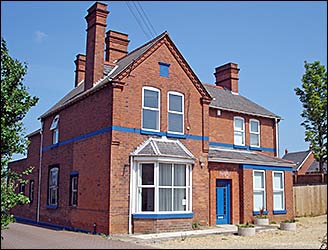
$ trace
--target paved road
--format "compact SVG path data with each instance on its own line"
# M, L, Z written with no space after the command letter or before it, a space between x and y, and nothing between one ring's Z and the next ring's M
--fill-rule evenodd
M94 235L65 231L60 231L29 225L18 223L9 224L9 229L1 231L1 235L5 238L1 240L1 249L23 249L21 248L30 249L151 249L151 247L144 246L140 244L136 244L131 242L122 241L115 239L108 239L98 235Z

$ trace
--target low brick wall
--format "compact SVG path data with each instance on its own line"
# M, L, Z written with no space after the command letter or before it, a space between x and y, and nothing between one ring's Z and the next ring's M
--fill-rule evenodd
M184 219L133 219L133 233L153 233L172 232L179 231L192 230L192 223L193 223L192 219L188 219L182 218Z

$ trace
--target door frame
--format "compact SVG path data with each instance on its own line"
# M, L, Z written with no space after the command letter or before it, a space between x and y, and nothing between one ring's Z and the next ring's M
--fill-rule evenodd
M224 184L226 188L227 192L226 190L226 212L227 224L231 224L231 180L229 179L216 179L215 193L216 201L215 221L216 225L219 225L221 223L218 223L217 218L217 208L218 204L217 197L217 192L218 184Z

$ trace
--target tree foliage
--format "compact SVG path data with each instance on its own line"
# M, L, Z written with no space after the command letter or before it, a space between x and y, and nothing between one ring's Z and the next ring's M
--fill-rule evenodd
M31 97L28 92L26 86L22 83L27 70L27 65L21 63L10 56L5 40L1 37L1 228L4 229L13 218L10 214L10 209L19 204L23 204L28 202L28 198L21 194L17 194L15 191L17 184L25 182L22 177L32 171L30 168L21 173L16 173L8 169L8 163L12 158L15 153L20 154L25 152L28 144L27 138L25 137L23 123L22 121L29 109L37 103L38 99L37 97Z
M318 61L311 63L305 62L305 72L302 78L302 87L294 89L299 98L302 103L303 109L301 116L305 120L300 124L305 127L305 141L310 142L310 149L313 153L316 160L319 162L320 172L323 173L323 164L327 162L327 72L324 66Z

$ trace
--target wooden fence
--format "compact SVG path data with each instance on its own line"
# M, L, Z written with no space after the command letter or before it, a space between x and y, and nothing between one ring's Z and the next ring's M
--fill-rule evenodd
M327 214L327 187L326 183L321 185L317 185L295 186L293 188L293 194L294 212L295 216L315 216Z

